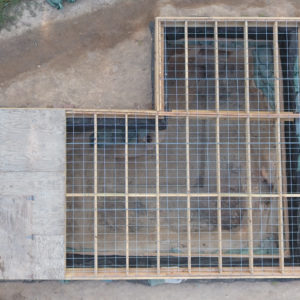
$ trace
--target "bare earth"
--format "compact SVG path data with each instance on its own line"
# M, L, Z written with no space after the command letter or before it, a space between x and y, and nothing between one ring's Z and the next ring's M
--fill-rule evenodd
M36 0L35 14L30 13L30 8L24 6L22 15L16 25L0 32L0 107L67 107L90 108L151 108L151 37L148 24L157 16L291 16L300 16L300 2L296 0L281 1L277 0L257 1L219 0L215 1L201 0L88 0L79 0L74 4L67 5L63 11L57 11L46 6L43 0ZM250 281L220 282L192 281L177 285L166 285L150 288L139 283L123 282L83 282L57 282L4 282L0 284L0 299L140 299L254 299L298 299L300 294L299 281Z
M89 282L85 281L64 283L60 282L49 282L24 283L20 283L14 282L1 284L0 299L3 300L9 299L18 300L28 299L32 300L41 299L45 300L54 299L70 299L74 300L79 299L100 300L121 299L144 299L163 300L168 299L177 300L201 299L225 300L227 299L250 300L254 299L259 300L271 299L269 300L284 300L299 299L300 288L299 281L287 281L279 282L273 281L269 282L263 281L231 281L227 282L213 281L191 281L177 285L166 284L154 287L150 287L136 282L124 282L118 281L109 283L103 282Z

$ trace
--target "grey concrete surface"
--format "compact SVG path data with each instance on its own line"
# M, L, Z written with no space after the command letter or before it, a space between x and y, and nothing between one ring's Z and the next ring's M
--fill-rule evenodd
M23 283L21 282L8 282L0 284L0 299L3 300L11 299L16 300L28 299L33 300L68 299L77 300L99 300L128 299L179 300L199 299L200 300L262 300L294 300L299 299L300 289L300 281L270 281L266 282L254 281L234 281L230 282L218 281L194 281L183 283L176 285L172 284L168 284L152 287L146 286L140 283L118 281L109 283L101 282L89 282L85 281L77 282L56 282L46 281L44 282Z
M61 110L5 110L0 110L0 242L0 279L64 279L64 235L65 167L65 113Z

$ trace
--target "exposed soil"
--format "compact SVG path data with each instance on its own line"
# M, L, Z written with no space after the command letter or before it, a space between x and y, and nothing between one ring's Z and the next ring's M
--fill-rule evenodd
M196 15L203 16L207 15L236 16L242 15L256 16L297 15L300 5L293 1L283 3L278 0L271 0L264 5L259 1L240 2L233 0L219 1L212 3L208 1L171 1L143 0L139 1L127 0L117 2L113 1L101 1L97 3L93 0L84 5L79 1L74 4L65 5L64 11L51 11L45 3L39 0L39 5L34 15L25 10L23 19L8 31L4 30L0 34L0 107L67 107L96 108L151 108L152 95L151 80L151 37L148 26L155 16L162 15ZM21 35L23 28L29 29ZM79 9L87 13L81 15ZM17 35L13 36L14 29ZM84 10L85 5L88 9Z

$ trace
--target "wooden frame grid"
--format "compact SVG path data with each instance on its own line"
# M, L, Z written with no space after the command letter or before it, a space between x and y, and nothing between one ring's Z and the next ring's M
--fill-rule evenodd
M284 277L291 278L300 276L300 268L286 267L284 261L288 254L288 243L284 237L288 230L287 199L293 197L300 197L300 194L289 194L286 189L284 159L285 152L284 143L283 122L300 116L296 113L283 111L280 86L280 62L278 42L278 28L282 23L288 27L291 21L291 26L300 19L294 18L268 18L264 19L254 18L157 18L155 24L155 110L67 110L67 116L81 115L94 116L94 193L67 193L65 197L94 197L94 268L92 273L90 269L66 269L66 278L71 279L109 279L180 278L249 278ZM189 22L210 22L214 29L215 96L215 110L190 110L189 103L189 53L188 34ZM244 61L245 111L226 111L220 110L218 28L232 24L242 26L244 30ZM273 26L274 76L275 111L251 111L250 109L248 29L251 23ZM99 193L97 189L98 180L97 167L97 120L99 116L120 116L125 118L125 193ZM98 262L97 197L125 197L126 227L125 233L126 239L126 247L125 251L126 267L116 270L107 268L104 273L99 271ZM129 193L128 167L129 169L128 152L128 119L138 117L155 118L155 159L156 189L154 193ZM163 193L160 189L160 161L159 157L160 145L159 120L163 117L185 118L186 168L186 192L170 193ZM151 197L156 199L156 250L157 266L151 270L140 268L131 268L129 258L129 209L128 202L131 197ZM215 134L216 148L216 193L192 193L190 177L190 120L194 118L215 120L216 130ZM247 190L245 193L225 193L221 191L220 125L221 119L240 120L245 121ZM187 251L187 266L180 268L180 271L170 268L161 267L160 262L161 257L160 208L160 201L161 197L186 197ZM250 126L252 120L274 120L276 133L277 193L252 193L251 171L251 143ZM216 257L218 261L217 268L194 268L192 264L191 219L191 197L217 197L217 203L218 253L209 255L209 257ZM184 27L184 35L185 110L178 110L166 111L164 101L165 97L164 84L165 77L164 44L164 26L170 23L174 26ZM254 254L253 245L253 230L252 199L263 197L273 198L277 200L278 210L278 217L279 255L260 255ZM249 254L223 254L221 203L223 197L239 197L246 200L247 210L248 244ZM225 267L222 260L227 257L248 258L248 267ZM262 257L279 258L279 266L257 268L254 263L255 258Z

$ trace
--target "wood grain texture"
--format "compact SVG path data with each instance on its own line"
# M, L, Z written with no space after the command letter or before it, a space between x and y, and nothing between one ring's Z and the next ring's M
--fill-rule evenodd
M64 235L65 225L64 213L65 191L65 116L63 111L33 110L29 111L19 110L0 110L0 240L0 279L13 280L64 279Z
M40 171L55 172L64 170L64 156L59 155L64 152L65 144L64 140L65 130L65 115L63 111L55 111L37 110L27 111L19 109L13 110L0 110L0 171L12 172L17 171Z

